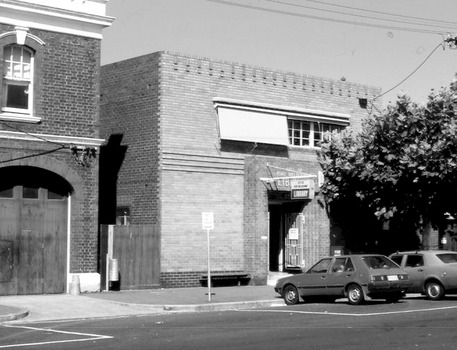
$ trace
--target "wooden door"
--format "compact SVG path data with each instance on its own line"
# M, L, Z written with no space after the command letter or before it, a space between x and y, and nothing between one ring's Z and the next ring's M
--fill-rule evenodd
M67 195L61 194L67 191L55 190L49 183L20 185L12 181L9 187L4 185L0 189L0 250L0 263L10 262L0 270L0 295L59 293L64 293L66 288L67 202Z

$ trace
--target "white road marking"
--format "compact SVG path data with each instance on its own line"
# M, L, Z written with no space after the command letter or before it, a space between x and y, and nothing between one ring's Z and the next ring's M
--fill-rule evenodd
M387 312L367 313L351 313L319 311L309 311L287 310L257 310L253 309L249 310L237 310L243 312L262 312L269 313L267 312L276 313L289 313L304 314L319 315L342 316L352 316L356 317L373 316L377 316L397 314L415 313L422 312L439 311L453 309L457 309L457 306L451 306L447 307L442 307L423 309L410 310L394 311Z
M2 324L2 326L12 328L18 328L39 331L51 332L70 335L83 336L88 337L88 338L68 340L54 341L45 342L29 343L16 344L8 345L0 345L0 349L6 348L21 347L42 345L64 343L81 342L108 339L114 338L111 336L107 336L95 334L84 333L74 332L55 330L47 328L40 328L24 326L19 326Z

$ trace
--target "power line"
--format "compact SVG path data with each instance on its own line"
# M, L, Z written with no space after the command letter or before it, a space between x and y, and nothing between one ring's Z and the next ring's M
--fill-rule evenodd
M418 67L417 67L407 76L397 84L393 87L379 95L374 97L372 100L373 101L381 97L390 92L402 84L407 80L421 68L431 56L435 53L438 48L443 47L444 49L444 45L445 44L441 43L440 44L436 46L424 60L420 63Z
M62 149L66 148L66 146L65 146L61 145L63 146L54 149L37 153L27 155L11 159L0 161L0 164L7 163L19 160L35 157L39 156L53 153Z
M45 138L38 136L39 135L29 133L14 126L12 126L4 122L0 121L0 125L2 125L6 127L14 130L21 133L25 134L29 136L45 142L61 146L63 148L67 147L66 145L56 142L51 141Z
M392 13L387 12L377 11L365 9L353 7L328 3L323 1L311 0L303 0L307 2L317 3L330 6L360 11L370 13L380 14L385 15L403 18L407 18L412 19L428 21L433 22L437 22L445 24L450 24L454 26L454 29L457 25L457 23L453 22L440 20L436 19L431 19L420 17L411 16Z
M336 23L348 24L367 27L411 32L427 34L443 34L442 31L420 29L401 27L396 27L379 24L356 22L357 21L344 20L318 16L303 14L287 11L273 9L251 5L236 3L231 2L223 0L205 0L205 1L237 7L266 12L297 17L306 18L331 22Z
M357 14L338 11L331 10L322 8L308 6L296 4L288 2L276 0L264 0L262 1L278 4L286 5L295 7L315 10L320 11L324 11L330 13L341 14L347 16L356 16L359 18L372 19L397 23L415 25L431 27L444 28L457 30L457 24L448 22L453 26L446 25L442 25L426 23L422 23L400 20L390 19L378 17L370 16L366 16ZM380 14L384 14L392 16L394 14L376 12L357 8L342 6L335 5L335 6L347 8L352 10L368 12L372 12ZM331 5L333 4L327 4L323 2L317 2L321 4ZM398 17L404 17L399 15L398 15ZM429 21L435 21L433 20L426 20ZM409 18L407 15L405 18Z

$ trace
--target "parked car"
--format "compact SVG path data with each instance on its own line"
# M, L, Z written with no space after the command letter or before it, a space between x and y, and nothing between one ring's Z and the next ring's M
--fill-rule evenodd
M409 275L411 284L407 291L409 293L421 293L426 295L430 300L439 300L443 298L446 293L457 293L457 252L441 250L429 250L425 251L417 251L397 252L389 257L407 271Z
M364 254L358 254L323 258L306 272L280 279L276 284L275 291L280 294L288 305L297 304L301 298L306 299L313 297L324 297L334 299L347 297L350 304L355 305L362 303L366 297L385 299L390 302L397 302L404 294L409 284L408 274L394 262L384 255Z

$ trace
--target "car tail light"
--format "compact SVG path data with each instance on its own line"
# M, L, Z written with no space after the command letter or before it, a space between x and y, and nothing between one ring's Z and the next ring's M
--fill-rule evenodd
M375 282L378 281L385 281L387 280L387 276L385 275L374 275L376 276L371 276L371 281Z
M408 280L409 279L407 274L402 274L398 275L377 275L371 276L371 281L374 282L385 281L389 281Z

